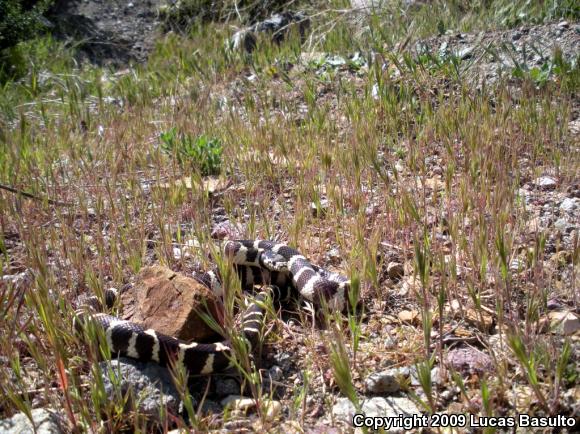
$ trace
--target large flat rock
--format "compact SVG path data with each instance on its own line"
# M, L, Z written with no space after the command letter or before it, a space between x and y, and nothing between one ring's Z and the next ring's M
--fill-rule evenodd
M154 329L158 332L187 341L202 341L215 340L216 334L205 322L200 315L200 311L217 318L217 298L210 290L193 279L173 271L166 267L160 266L144 267L138 275L134 286L122 295L123 308L123 318L139 324L145 327Z

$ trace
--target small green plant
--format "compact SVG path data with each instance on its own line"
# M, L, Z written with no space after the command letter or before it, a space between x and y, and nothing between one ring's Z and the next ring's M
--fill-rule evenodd
M434 413L436 410L436 401L435 399L431 374L435 361L435 355L432 355L431 357L415 365L418 380L422 389L426 396L427 402L422 401L416 397L422 406L427 409L430 413Z
M342 332L338 324L333 325L334 338L330 345L330 362L332 371L336 382L341 392L354 404L357 409L360 409L360 404L353 381L351 365L350 364L348 351L345 342L344 343Z
M220 170L222 153L223 149L221 141L216 138L211 138L205 135L201 135L195 138L186 133L178 133L176 129L172 129L160 135L162 149L169 154L174 156L177 160L182 169L192 167L200 171L202 176L213 175L219 174Z

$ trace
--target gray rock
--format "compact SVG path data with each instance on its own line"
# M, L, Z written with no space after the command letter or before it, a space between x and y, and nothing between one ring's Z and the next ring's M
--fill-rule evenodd
M555 178L548 176L541 176L534 181L534 184L543 190L552 190L556 188L557 184L557 182Z
M457 391L454 387L453 389L446 389L442 391L441 390L440 397L444 402L448 402L449 401L454 397L456 396L458 392Z
M251 428L252 420L245 418L238 419L233 419L228 421L224 423L223 427L225 431L217 431L220 432L250 432Z
M387 348L393 348L395 347L397 343L397 339L391 336L386 336L385 338L384 336L383 345Z
M141 62L146 60L148 53L155 45L159 21L157 15L158 0L150 1L134 1L132 8L120 1L111 2L55 0L48 17L53 24L51 34L59 39L74 42L78 49L77 56L100 65L111 65L122 66L133 60Z
M284 371L289 371L292 365L294 360L293 355L287 352L282 352L274 355L273 357L277 365L279 365L283 372Z
M250 54L256 47L258 33L266 33L270 35L273 42L279 44L284 40L291 26L297 26L301 38L304 39L310 26L310 20L303 12L283 12L281 13L272 15L271 17L252 26L240 30L233 35L229 42L230 47L234 49L242 49Z
M240 384L235 380L231 378L216 378L216 384L215 393L220 397L232 395L238 395L241 393L240 388Z
M66 432L62 429L61 429L59 421L60 419L56 413L42 408L32 409L31 414L33 422L23 413L18 413L8 419L0 420L0 432L8 434L58 434Z
M368 393L375 394L383 394L385 393L390 394L398 392L400 389L400 385L397 376L397 372L394 370L389 370L385 371L371 374L365 381L365 386Z
M103 374L102 378L106 395L112 400L120 392L123 396L128 393L132 393L132 398L139 406L141 412L154 417L159 415L161 407L165 407L171 412L178 414L181 402L179 394L173 383L169 370L154 363L146 363L127 358L122 358L101 362L99 366ZM114 383L111 378L115 379Z
M559 231L562 233L567 233L573 231L574 227L568 220L564 218L560 218L554 223L554 227Z
M269 376L272 381L278 381L283 378L284 373L282 369L279 366L275 365L269 369Z
M440 386L446 384L447 380L447 375L444 375L442 369L438 366L435 367L431 369L431 380L433 384Z
M447 357L447 362L452 369L465 373L476 373L480 374L486 372L492 372L494 368L493 362L490 356L482 351L472 347L467 347L463 348L456 348L448 352Z
M576 198L565 198L561 203L559 207L561 211L571 214L579 207L580 203L580 199Z
M420 384L416 368L413 366L410 367L406 366L402 366L397 368L393 368L389 370L392 374L400 380L404 379L405 380L409 381L412 386L419 386Z
M22 272L15 274L9 274L1 276L1 280L5 283L14 285L15 289L21 289L25 288L33 282L34 276L33 272L29 269Z
M367 417L379 417L396 418L400 415L408 416L415 414L422 414L417 407L411 400L405 397L391 397L387 398L379 397L375 397L361 402L361 410ZM352 424L352 419L354 414L358 413L353 405L348 398L340 398L332 409L332 414L338 419ZM403 432L403 428L399 429L392 429L388 432Z

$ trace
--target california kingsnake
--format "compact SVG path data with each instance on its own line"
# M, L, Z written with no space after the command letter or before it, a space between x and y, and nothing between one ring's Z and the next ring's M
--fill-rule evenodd
M313 265L296 250L286 245L263 240L239 240L223 242L222 254L233 263L241 279L243 288L253 287L254 284L271 284L276 286L267 285L255 296L254 300L242 314L242 333L252 349L260 340L266 301L270 297L276 299L281 297L281 291L284 286L290 286L316 306L324 304L331 309L344 310L350 284L346 278ZM152 329L145 329L137 324L102 313L95 313L88 307L95 307L94 296L81 301L78 312L82 324L87 316L103 329L109 347L112 353L137 359L143 361L154 361L163 366L182 365L191 375L217 372L225 369L231 365L232 357L232 349L228 341L206 344L193 342L187 343L176 338L158 333ZM222 290L219 278L214 272L194 274L195 278L219 295ZM106 293L107 305L112 304L115 294L110 291Z

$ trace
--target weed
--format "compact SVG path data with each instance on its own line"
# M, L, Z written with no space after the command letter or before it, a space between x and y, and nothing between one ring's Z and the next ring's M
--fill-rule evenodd
M195 138L186 133L178 133L176 129L172 127L169 131L161 133L160 137L162 149L170 155L174 156L182 169L191 169L198 170L202 176L213 175L219 174L221 166L221 160L223 149L221 141L216 138L210 138L204 135L201 135Z

